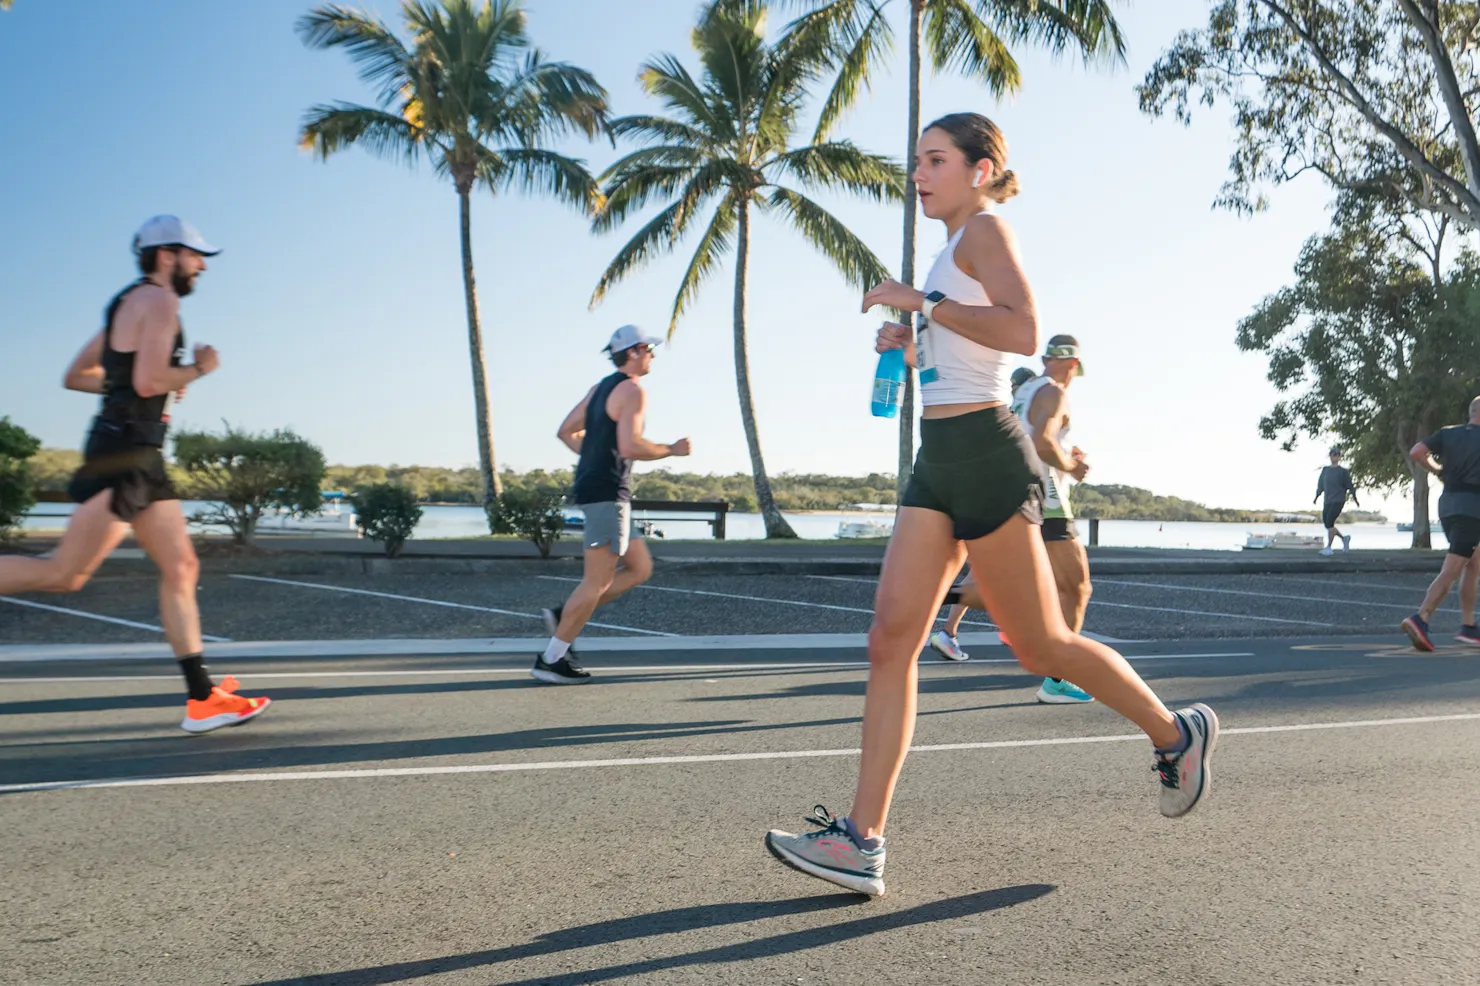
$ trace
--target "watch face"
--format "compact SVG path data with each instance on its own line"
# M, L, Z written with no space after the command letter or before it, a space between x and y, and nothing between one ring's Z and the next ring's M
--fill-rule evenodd
M946 299L945 293L937 290L926 295L926 300L934 303L938 303Z

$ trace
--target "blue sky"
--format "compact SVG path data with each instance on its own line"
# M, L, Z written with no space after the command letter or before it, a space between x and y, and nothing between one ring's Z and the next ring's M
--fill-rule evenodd
M410 169L352 150L321 164L295 146L300 115L314 102L371 99L342 53L305 50L292 25L311 4L295 0L229 4L158 0L141 5L20 1L0 19L0 84L25 98L0 149L0 231L0 410L53 445L77 446L96 402L59 388L65 363L98 326L102 305L134 276L128 240L145 216L176 211L225 249L182 309L189 338L218 346L224 366L175 409L185 426L292 427L319 443L331 461L460 466L476 462L454 192L426 168ZM1257 438L1257 419L1276 400L1260 359L1235 350L1234 325L1262 296L1286 283L1302 241L1325 226L1326 189L1314 180L1279 191L1272 211L1250 220L1211 210L1232 145L1226 111L1205 112L1191 129L1141 116L1132 89L1177 31L1205 21L1205 0L1161 0L1122 7L1129 67L1109 72L1023 50L1024 92L999 105L975 84L926 74L924 118L967 108L987 113L1004 128L1025 191L1002 211L1018 231L1046 335L1072 331L1084 344L1088 374L1075 385L1075 442L1090 453L1094 482L1136 485L1217 505L1294 507L1309 502L1322 455L1314 442L1292 456ZM491 376L498 462L520 469L570 464L553 432L567 409L608 369L599 352L612 328L630 320L661 331L687 253L652 264L588 311L590 288L635 225L594 237L580 216L545 199L480 196L474 200L474 249ZM895 468L894 425L868 415L874 318L859 314L858 295L785 228L761 220L754 243L749 311L753 386L769 470L858 474ZM678 469L747 471L730 351L731 267L716 275L659 358L650 381L649 434L660 441L690 435L696 453ZM696 0L529 0L531 36L550 56L588 67L609 90L615 113L657 111L635 82L641 60L664 50L686 58ZM870 150L903 157L905 109L902 51L840 132ZM899 209L821 196L893 268L899 260ZM939 224L923 223L917 268L924 270L945 239ZM570 144L597 171L616 158L611 146ZM395 3L367 5L394 21Z

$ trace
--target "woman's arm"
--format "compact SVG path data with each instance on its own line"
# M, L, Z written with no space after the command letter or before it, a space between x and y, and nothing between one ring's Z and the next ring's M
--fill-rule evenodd
M993 304L989 307L973 306L949 299L936 305L931 320L981 345L1000 351L1032 356L1038 349L1038 323L1032 291L1023 271L1015 237L1007 224L995 215L985 214L972 217L955 252L955 261L962 271L980 283Z
M1022 269L1016 243L1009 227L995 215L985 214L971 218L953 256L959 268L979 283L993 303L989 306L968 305L950 298L935 305L930 320L977 343L996 350L1032 356L1038 348L1038 328L1035 302ZM912 287L890 279L867 292L862 303L865 312L876 305L888 305L904 311L921 311L925 294Z

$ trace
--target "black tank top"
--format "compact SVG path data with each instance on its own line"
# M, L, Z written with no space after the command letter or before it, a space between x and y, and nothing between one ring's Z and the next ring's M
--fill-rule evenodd
M116 351L111 344L111 332L116 315L127 295L137 288L151 282L143 278L118 293L110 303L105 313L104 346L101 363L104 373L102 404L98 418L109 421L137 425L159 424L168 422L166 411L170 397L169 393L145 398L135 391L133 382L136 353ZM182 327L177 333L170 361L172 367L180 367L184 353L185 340Z
M623 372L616 372L599 383L591 395L586 414L585 431L571 494L575 503L628 502L631 498L631 461L620 456L618 445L618 425L606 411L607 401L616 387L629 378Z

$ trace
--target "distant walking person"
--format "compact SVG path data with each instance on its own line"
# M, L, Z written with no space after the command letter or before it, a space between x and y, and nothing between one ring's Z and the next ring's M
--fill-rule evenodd
M0 595L22 592L72 592L80 589L130 531L160 571L160 620L186 682L188 695L182 729L200 733L249 721L267 709L270 699L236 696L234 677L216 687L205 666L197 598L198 560L161 451L167 434L171 399L220 366L214 348L196 344L193 363L183 364L186 346L179 315L180 299L192 292L197 278L207 267L205 258L219 253L193 227L172 215L150 218L133 238L141 278L114 297L105 312L102 328L74 359L63 380L67 389L102 395L101 407L87 437L82 464L69 485L69 495L78 505L57 548L45 558L0 557Z
M1343 544L1343 551L1350 551L1351 536L1341 534L1336 525L1338 519L1346 506L1346 499L1349 493L1354 505L1360 507L1349 469L1341 466L1342 448L1335 444L1329 451L1330 465L1322 468L1319 479L1314 502L1324 497L1322 521L1327 531L1327 543L1320 553L1326 556L1334 554L1333 543L1339 537Z
M1438 503L1439 516L1448 544L1448 551L1439 575L1431 585L1417 613L1403 621L1402 626L1418 651L1434 651L1429 632L1429 621L1456 582L1460 580L1460 594L1462 625L1456 639L1463 643L1480 646L1480 632L1476 625L1477 592L1480 588L1480 557L1476 550L1480 543L1480 396L1469 404L1467 424L1444 427L1413 447L1409 455L1420 467L1441 478L1444 487Z
M652 575L652 558L630 516L632 461L651 461L690 454L688 438L664 446L643 437L646 395L638 380L650 373L658 338L646 336L636 325L624 325L614 333L605 349L617 370L595 386L565 418L556 434L579 458L571 495L584 514L584 578L563 605L542 611L551 637L544 654L537 656L530 673L536 679L551 684L580 684L591 677L578 662L571 645L597 609L647 581Z

